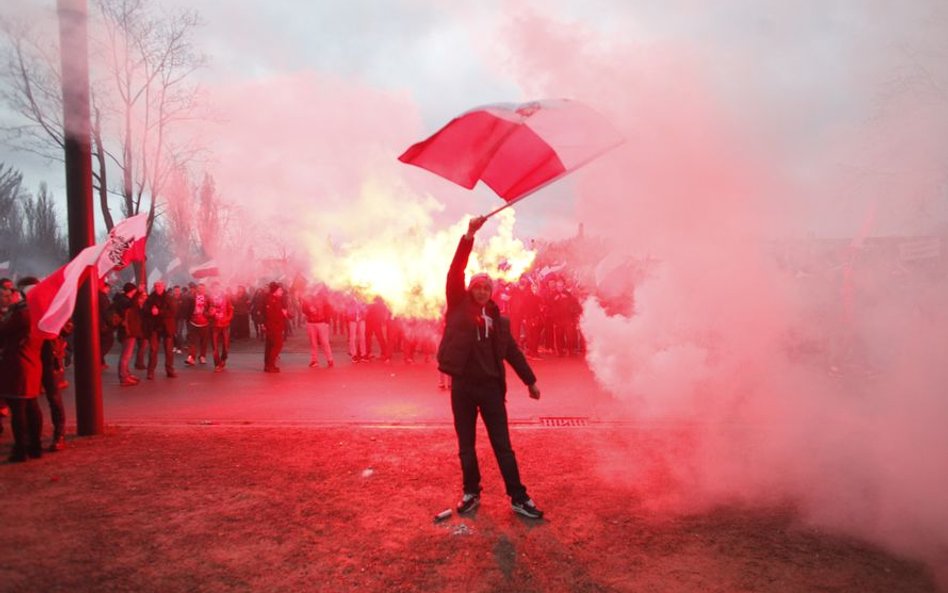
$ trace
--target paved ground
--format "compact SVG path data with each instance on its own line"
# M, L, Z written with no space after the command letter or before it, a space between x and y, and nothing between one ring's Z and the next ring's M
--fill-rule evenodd
M338 424L351 423L437 424L451 422L448 392L438 389L439 378L434 362L406 365L398 353L391 363L376 362L352 364L341 341L334 344L336 368L309 369L308 348L303 337L294 336L281 357L281 374L262 373L262 341L243 341L234 345L226 372L214 374L212 362L187 368L181 355L176 362L179 378L166 378L160 365L155 381L145 381L145 371L135 371L143 380L137 387L120 387L116 376L117 356L114 351L107 358L110 368L103 373L103 400L107 424L170 423ZM508 411L512 423L535 423L543 417L584 417L594 421L611 421L626 418L624 407L597 386L592 374L581 358L551 358L532 362L542 393L541 401L530 400L524 387L513 373L509 373ZM65 395L70 419L74 419L74 392L70 387Z

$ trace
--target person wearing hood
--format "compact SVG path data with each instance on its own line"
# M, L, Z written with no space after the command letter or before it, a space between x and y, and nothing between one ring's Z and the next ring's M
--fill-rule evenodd
M484 216L471 219L467 232L461 239L448 272L446 284L447 307L444 334L438 350L438 370L451 376L451 401L463 478L463 496L456 509L462 514L474 510L480 503L481 479L475 445L477 415L482 417L514 511L531 519L540 519L543 515L529 496L521 481L517 461L511 444L505 400L507 388L504 362L508 362L528 389L531 398L539 399L540 391L536 383L536 377L511 334L509 320L501 315L495 302L491 299L493 284L489 274L474 274L465 290L464 274L473 246L475 234L487 220Z

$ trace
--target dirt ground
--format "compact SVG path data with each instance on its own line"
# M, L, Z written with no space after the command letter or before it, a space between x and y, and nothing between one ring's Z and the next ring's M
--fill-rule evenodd
M483 432L478 436L485 490L482 506L471 516L434 523L434 514L455 504L460 480L451 427L295 426L200 425L111 427L104 436L71 439L67 450L24 464L0 463L0 589L8 593L101 592L363 591L368 592L724 592L920 592L936 590L929 569L866 544L805 528L789 508L753 509L723 508L693 516L657 516L645 508L641 492L609 486L593 468L597 443L614 439L609 427L513 428L513 437L525 482L548 518L534 522L512 514Z

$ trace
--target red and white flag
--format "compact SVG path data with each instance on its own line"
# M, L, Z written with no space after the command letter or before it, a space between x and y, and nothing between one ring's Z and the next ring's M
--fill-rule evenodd
M51 274L33 288L26 296L35 330L51 338L57 336L74 311L78 287L87 272L91 270L97 280L118 266L125 267L132 261L144 259L144 245L147 234L147 214L140 214L122 221L114 227L105 241L86 248L71 261Z
M215 276L219 276L220 272L219 268L215 260L211 259L204 263L197 266L192 267L189 269L190 275L196 279Z

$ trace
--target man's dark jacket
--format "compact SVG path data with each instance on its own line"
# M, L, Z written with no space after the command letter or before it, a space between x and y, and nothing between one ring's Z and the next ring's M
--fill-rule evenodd
M143 308L143 314L145 321L145 331L148 336L157 331L160 337L173 337L176 333L176 325L178 310L178 302L169 291L165 290L161 295L154 291L148 296ZM156 315L152 310L156 306L158 310Z
M481 315L480 308L470 297L464 283L464 273L473 245L473 239L462 237L448 272L446 286L447 307L444 333L437 355L439 370L453 377L463 377L478 330L477 318ZM487 313L493 319L493 327L490 333L495 360L506 392L505 359L511 365L521 380L528 386L536 383L536 378L524 356L510 335L510 320L500 315L497 305L491 299L486 306Z

